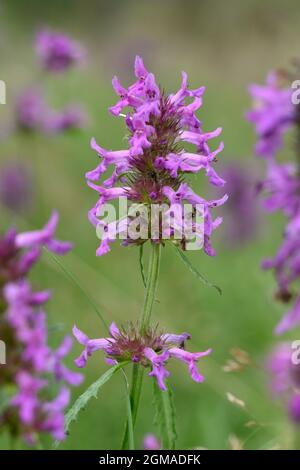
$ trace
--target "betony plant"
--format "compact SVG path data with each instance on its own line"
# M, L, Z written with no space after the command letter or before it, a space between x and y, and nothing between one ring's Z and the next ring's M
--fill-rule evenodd
M118 225L116 221L108 226L99 216L106 203L126 196L128 203L149 207L154 204L160 208L164 204L172 210L174 204L180 208L187 204L193 206L192 223L194 235L203 239L204 252L210 256L216 255L211 243L212 232L223 222L221 216L213 220L211 210L226 202L227 194L216 200L207 200L195 193L186 180L189 175L204 172L212 186L221 187L226 183L215 171L214 166L223 147L222 142L212 151L209 142L220 135L221 128L204 133L202 124L195 114L202 104L202 98L205 88L189 89L186 72L182 72L182 82L179 91L174 94L167 94L157 85L154 75L147 70L141 58L137 56L135 62L136 82L127 88L123 87L117 77L113 78L112 85L119 98L118 102L109 109L112 114L124 120L128 134L128 147L123 150L105 150L93 138L90 145L96 152L100 161L96 168L86 174L87 184L99 194L96 204L89 212L89 219L94 226L103 228L103 236L96 254L101 257L109 252L111 243L130 220L130 213L126 222ZM185 350L185 342L191 337L186 332L180 335L164 333L158 326L153 327L151 319L154 302L156 298L162 247L168 242L174 245L186 265L201 279L200 273L190 263L184 253L190 240L183 235L181 239L176 239L174 235L177 227L185 223L180 209L173 212L173 225L169 226L167 238L161 225L154 237L151 232L147 238L126 236L122 245L136 245L142 250L145 243L150 244L150 255L148 265L148 274L145 280L145 298L140 317L135 323L119 327L112 323L107 336L92 340L75 326L73 330L74 335L84 347L84 351L75 362L78 367L84 367L89 356L99 349L104 351L108 363L112 365L111 372L107 372L81 396L67 415L67 428L90 397L118 370L131 362L133 367L131 388L127 411L127 422L122 448L134 448L134 430L141 393L144 369L149 369L149 376L154 378L155 395L167 420L163 438L164 448L175 448L175 432L170 423L175 418L171 400L171 390L166 378L170 375L165 366L171 357L187 363L192 378L199 383L205 379L197 370L196 361L210 353L211 349L201 352L192 353ZM203 230L197 225L196 216L199 205L203 211ZM195 148L195 153L185 149L185 144ZM112 172L107 178L103 175L112 168Z

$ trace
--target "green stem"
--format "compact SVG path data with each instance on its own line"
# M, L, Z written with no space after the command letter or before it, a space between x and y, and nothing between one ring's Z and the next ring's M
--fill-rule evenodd
M160 263L161 253L161 244L153 244L150 258L148 275L147 279L146 292L145 298L140 320L141 331L142 335L149 327L152 310L155 299L158 281Z
M130 396L129 385L127 377L125 372L122 368L121 371L124 377L126 392L126 400L127 418L128 432L129 450L135 450L134 437L134 433L132 417L132 413Z
M160 263L161 253L161 244L152 244L148 273L144 303L140 319L140 324L141 334L145 333L149 327L151 315L156 294L158 281ZM133 427L135 426L142 387L144 369L138 364L134 364L133 367L130 399L131 405ZM122 449L127 448L128 436L128 423L127 421L122 445Z

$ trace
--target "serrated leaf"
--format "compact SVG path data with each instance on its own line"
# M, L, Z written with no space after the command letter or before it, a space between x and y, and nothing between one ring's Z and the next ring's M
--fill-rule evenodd
M115 373L129 363L131 361L125 361L112 367L107 371L98 379L77 399L73 405L69 410L65 416L65 433L67 434L69 430L71 423L76 420L78 415L81 410L84 410L87 404L92 397L96 398L99 390ZM59 441L55 441L54 448L57 448L60 443Z
M144 246L143 243L140 247L139 254L139 263L141 275L144 287L146 288L146 279L144 270L143 257L143 250Z
M222 291L220 287L212 283L201 274L196 267L193 266L193 265L187 256L177 247L175 247L178 254L178 255L190 271L193 274L204 284L209 287L213 287L214 288L218 291L220 295L222 295Z
M174 450L177 437L176 426L176 416L175 409L172 391L167 383L167 391L162 391L159 387L156 381L154 383L154 395L155 415L154 422L158 427L162 444L164 449L170 450Z

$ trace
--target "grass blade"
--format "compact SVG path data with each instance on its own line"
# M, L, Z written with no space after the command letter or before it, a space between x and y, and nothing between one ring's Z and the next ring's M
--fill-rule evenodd
M48 250L46 250L49 255L53 260L60 268L64 273L74 284L80 290L87 300L89 304L95 312L101 321L106 330L108 331L108 326L102 314L94 301L80 284L75 275L68 270L59 259L58 257L57 257Z

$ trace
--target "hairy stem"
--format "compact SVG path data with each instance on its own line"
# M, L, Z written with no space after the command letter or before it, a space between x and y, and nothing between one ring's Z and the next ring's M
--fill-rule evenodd
M152 244L146 287L146 291L143 308L141 313L140 324L141 334L145 333L150 324L150 320L157 289L161 252L161 244ZM132 420L133 426L135 426L142 387L144 369L139 364L133 364L132 381L130 397L132 415ZM127 421L122 445L122 449L126 448L128 444L128 423Z
M152 247L148 273L146 287L146 291L144 303L140 319L140 325L142 335L148 329L150 322L151 315L155 299L158 281L160 263L161 251L161 244L153 244Z

